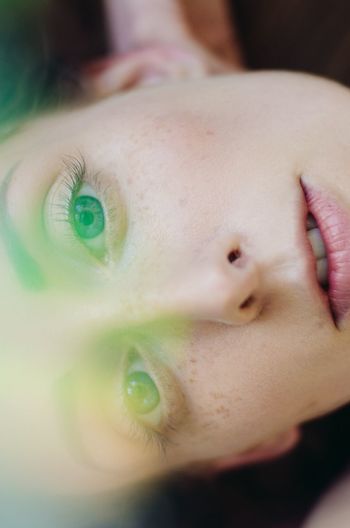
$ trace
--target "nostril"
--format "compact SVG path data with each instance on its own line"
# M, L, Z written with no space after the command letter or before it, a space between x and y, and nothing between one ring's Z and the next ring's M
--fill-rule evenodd
M248 308L255 302L255 298L253 295L249 295L246 300L238 307L243 310Z
M241 254L240 250L238 249L237 249L230 251L230 252L227 257L229 262L232 263L236 261L236 260L240 258Z

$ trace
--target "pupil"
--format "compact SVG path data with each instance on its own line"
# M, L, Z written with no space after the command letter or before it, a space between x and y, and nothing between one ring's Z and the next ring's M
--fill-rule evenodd
M127 376L125 385L126 391L126 398L128 407L134 412L138 414L146 414L154 410L158 405L160 401L160 397L159 392L152 378L145 372L141 371L131 373Z
M72 220L76 233L83 239L91 239L96 237L103 232L105 223L103 208L99 200L91 196L83 195L78 197L74 200L72 214Z
M83 211L80 215L80 222L86 226L88 226L92 224L94 220L94 214L90 211Z

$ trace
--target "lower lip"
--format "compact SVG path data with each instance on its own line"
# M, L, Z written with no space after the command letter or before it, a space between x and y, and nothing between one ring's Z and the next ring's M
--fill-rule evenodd
M330 198L322 191L310 187L309 185L302 182L302 186L309 211L315 218L325 244L328 263L328 280L329 288L327 292L331 310L335 319L337 326L350 310L350 215L337 202Z

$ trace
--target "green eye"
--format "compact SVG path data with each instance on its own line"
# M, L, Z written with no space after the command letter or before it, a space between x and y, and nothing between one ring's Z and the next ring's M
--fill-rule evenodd
M73 203L72 218L76 232L83 239L91 239L96 237L102 233L105 225L105 221L103 208L99 200L93 196L81 195L76 198Z
M135 371L128 375L125 382L125 392L126 402L131 411L138 414L147 414L154 410L160 404L160 395L156 385L150 376L145 371Z

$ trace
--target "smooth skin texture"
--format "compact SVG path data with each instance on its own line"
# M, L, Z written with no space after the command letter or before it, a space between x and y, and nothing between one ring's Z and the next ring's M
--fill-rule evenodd
M46 284L37 289L25 286L2 237L0 242L1 296L1 425L3 478L39 492L81 495L114 491L142 480L195 464L237 465L279 451L277 440L302 422L331 410L350 400L350 318L337 330L320 300L315 279L309 276L306 252L305 213L300 178L332 195L350 212L350 92L335 83L305 75L284 73L250 73L144 89L102 101L92 106L45 117L27 126L0 148L1 181L15 168L3 191L10 226L40 268ZM106 236L98 250L75 236L70 223L57 217L58 202L67 200L67 178L83 157L86 168L81 194L95 196L105 207ZM130 413L123 394L126 379L134 372L146 372L159 390L160 404L149 415Z

